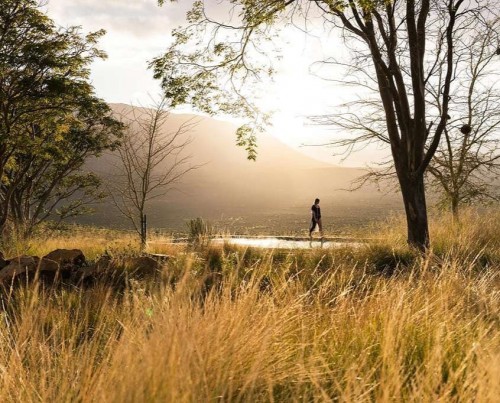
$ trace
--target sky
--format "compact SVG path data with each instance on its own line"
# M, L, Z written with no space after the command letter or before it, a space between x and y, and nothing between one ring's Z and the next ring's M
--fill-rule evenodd
M80 25L84 32L106 29L107 33L100 41L100 48L106 51L108 59L94 62L91 72L91 79L98 95L108 102L147 106L151 103L151 97L157 96L161 91L158 81L154 80L148 62L165 51L171 42L170 30L185 23L185 14L190 8L192 0L184 0L158 7L157 0L49 0L44 8L48 14L60 26ZM273 84L262 101L262 107L274 111L273 125L268 131L284 142L313 157L334 164L348 166L362 166L382 160L388 151L374 146L352 155L345 161L338 155L342 150L317 145L326 143L340 135L327 127L311 126L306 116L336 111L335 106L360 96L356 91L331 83L311 73L313 62L337 53L343 46L338 38L325 37L322 31L312 26L312 34L305 34L296 28L290 27L283 30L281 37L282 58L277 66L278 71ZM227 13L215 0L209 3L211 13ZM188 105L174 112L195 112ZM342 71L333 71L334 75L342 76Z

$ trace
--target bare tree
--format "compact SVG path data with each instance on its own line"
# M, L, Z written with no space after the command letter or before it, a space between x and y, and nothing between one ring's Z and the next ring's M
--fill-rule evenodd
M427 182L440 196L439 204L449 206L455 217L458 218L459 204L498 200L497 189L494 182L500 170L500 86L498 80L499 54L500 19L477 18L467 23L460 30L454 48L454 72L451 80L448 113L441 141L427 170ZM350 132L354 136L335 140L330 144L343 150L346 158L352 153L375 142L390 145L390 139L386 130L384 111L380 102L374 99L364 99L343 105L340 112L333 115L326 115L311 117L313 122L323 125L331 125L343 133ZM447 65L437 57L440 52L434 52L435 62L434 66L435 74L426 81L426 90L431 112L437 115L443 114L441 92ZM389 161L383 161L371 168L354 185L354 189L361 188L367 181L386 184L393 183L397 178L393 164ZM362 64L354 64L348 66L358 79ZM442 26L438 25L434 28L437 39L443 37ZM441 46L438 40L437 49ZM370 87L365 81L364 86Z
M197 123L192 119L185 122L179 127L172 131L167 131L169 112L166 108L166 101L162 100L152 109L134 109L131 117L124 116L128 121L123 140L116 153L117 161L116 166L118 171L113 177L113 181L109 186L111 195L115 206L129 221L139 236L142 248L146 247L147 235L147 210L148 204L151 200L165 195L185 175L198 167L190 164L191 156L186 153L186 148L192 139L187 134Z
M500 172L500 86L498 82L499 53L500 18L496 20L473 25L461 39L460 46L457 50L457 67L454 82L454 90L451 94L449 118L443 134L443 139L429 167L429 182L441 195L441 204L448 205L457 220L461 204L499 200L498 190L494 182ZM437 109L441 108L439 97L430 87L429 91L435 100Z

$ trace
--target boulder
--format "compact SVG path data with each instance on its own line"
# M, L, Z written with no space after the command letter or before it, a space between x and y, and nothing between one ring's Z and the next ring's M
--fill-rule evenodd
M7 266L9 263L9 261L5 259L4 255L1 251L0 253L0 270Z
M87 266L83 253L79 250L58 249L41 258L34 256L20 256L4 261L6 266L0 269L0 286L9 286L14 283L33 280L38 278L48 284L52 284L61 280L72 283L86 284L91 285L98 281L109 281L114 284L123 285L127 284L129 279L137 279L154 278L161 273L162 263L169 258L165 256L148 256L112 258L108 255L104 255L93 265Z
M20 275L25 274L30 277L33 277L33 270L31 270L27 267L25 268L20 265L14 263L7 266L0 271L0 285L8 285Z
M147 256L142 256L140 257L129 257L124 259L120 261L112 262L116 269L121 268L129 273L134 274L147 276L157 274L161 266L159 262L151 257Z
M107 254L102 256L92 265L85 267L80 267L75 269L74 274L74 280L77 282L83 283L87 285L93 284L94 280L108 273L109 271L111 261L111 257Z
M90 285L95 279L108 280L124 280L128 278L140 279L148 277L153 277L160 273L161 265L157 260L147 256L136 257L112 258L108 255L104 255L92 266L78 270L78 280L82 281Z
M19 278L24 279L31 280L37 277L37 272L40 278L52 280L56 279L60 271L60 267L58 263L52 260L44 258L41 259L35 256L19 256L9 260L9 264L0 271L0 284L7 285Z
M69 265L75 267L81 267L86 264L86 260L84 255L82 251L78 249L57 249L44 256L44 258L52 260L58 263L62 266L67 266Z

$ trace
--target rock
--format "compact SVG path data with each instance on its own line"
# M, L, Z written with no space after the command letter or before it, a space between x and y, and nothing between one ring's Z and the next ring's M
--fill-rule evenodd
M81 267L86 264L86 260L84 255L82 251L78 249L57 249L44 256L44 258L52 260L58 263L62 266L70 265L76 267Z
M50 259L44 258L43 257L40 261L40 270L43 272L55 272L60 271L62 270L61 266L57 262Z
M131 257L123 259L122 261L112 262L114 266L116 264L115 268L119 269L120 267L128 273L141 276L145 276L154 275L158 273L161 266L158 261L150 257L146 256L140 257Z
M112 259L109 255L104 255L100 257L95 264L94 268L98 271L103 271L105 270L110 266Z
M9 264L5 267L8 268L9 266L13 266L15 265L27 270L31 270L36 269L38 261L41 260L36 256L32 256L22 255L9 259Z
M11 281L21 273L25 273L29 275L33 274L34 270L36 267L36 263L34 258L29 256L20 256L10 260L8 264L0 271L0 285Z
M88 285L93 284L96 278L104 276L107 272L108 274L111 261L111 257L108 255L103 255L94 264L87 267L80 267L75 269L74 273L74 280L78 283L82 283Z
M0 254L0 270L7 266L9 263L9 262L7 259L6 261L4 255L1 251Z
M38 278L48 284L53 284L62 280L75 284L90 285L101 281L105 282L110 281L113 285L125 286L130 279L138 279L153 278L161 273L162 262L168 260L169 256L149 256L112 258L108 255L103 256L93 265L87 266L83 253L79 250L58 249L41 258L34 256L19 256L8 260L2 259L5 263L5 267L0 270L0 286L7 287L14 283L33 280Z
M94 283L96 279L116 281L122 281L128 279L140 279L148 277L153 277L160 273L161 265L158 261L148 256L117 258L113 259L107 255L103 255L94 265L87 268L82 268L78 270L78 280L86 284L90 284Z
M58 263L52 260L44 258L41 259L35 256L19 256L9 260L9 264L0 271L0 284L4 285L8 285L19 278L31 280L37 277L37 272L40 279L54 281L58 276L60 272L60 267Z

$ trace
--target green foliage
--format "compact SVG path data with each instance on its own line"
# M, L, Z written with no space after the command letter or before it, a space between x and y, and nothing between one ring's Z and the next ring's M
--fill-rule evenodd
M190 104L202 112L213 115L218 114L232 115L246 122L237 131L237 145L244 147L248 154L248 159L255 160L257 155L256 133L263 131L269 123L270 113L261 111L254 99L265 90L264 84L272 79L274 72L269 52L264 52L259 48L263 45L268 46L272 40L272 35L266 27L277 21L280 12L285 10L285 4L281 2L244 2L238 7L239 17L244 25L219 27L206 17L203 1L196 1L187 15L188 26L173 30L172 34L174 42L163 56L155 58L150 65L154 72L154 77L160 81L166 95L173 107L183 104ZM207 32L212 32L213 38L206 42L203 38ZM186 53L184 47L195 50Z
M268 126L272 111L263 111L258 105L258 99L267 89L266 84L271 83L275 72L274 61L280 59L280 51L274 43L277 34L282 26L294 23L294 16L307 16L311 5L303 1L244 0L223 2L220 6L230 7L233 18L213 20L205 10L205 0L196 0L186 15L186 25L172 30L174 41L163 56L155 58L150 65L154 72L154 77L160 81L166 96L174 106L188 103L204 113L230 115L240 118L244 122L237 132L237 145L245 148L248 154L248 159L255 160L257 156L256 134L263 131ZM328 19L333 17L325 14L339 12L348 7L347 1L328 1L316 2ZM357 7L366 12L375 8L384 6L387 0L358 0ZM164 5L167 1L159 0L159 6Z
M96 97L92 86L89 82L90 64L97 58L105 58L105 54L95 46L104 34L103 30L82 35L78 27L57 29L52 20L42 13L36 0L4 0L0 12L0 113L4 118L0 120L0 176L3 186L0 190L0 231L9 223L26 228L28 232L45 219L54 215L64 218L79 214L87 210L85 205L100 198L99 181L95 175L82 170L85 160L115 147L122 130L121 124L112 118L110 109L104 102ZM67 205L61 204L65 199L71 199Z

